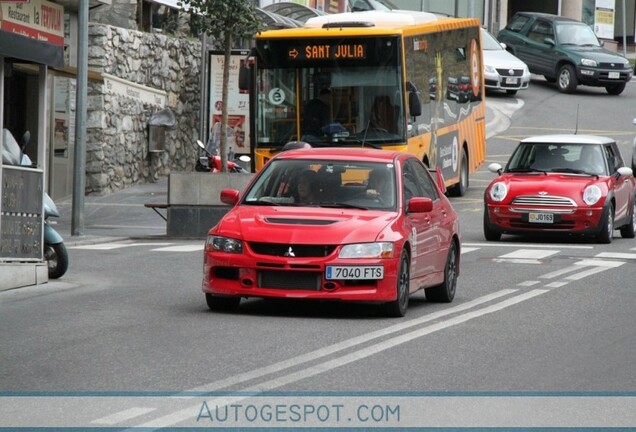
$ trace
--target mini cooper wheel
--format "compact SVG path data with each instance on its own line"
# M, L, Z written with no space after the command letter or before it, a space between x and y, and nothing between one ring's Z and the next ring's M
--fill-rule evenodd
M632 238L636 237L636 197L635 199L632 208L630 222L620 228L620 233L623 238Z
M405 316L409 302L410 280L410 267L408 253L403 252L400 259L396 288L396 299L390 302L385 305L387 315L391 317L401 317Z
M240 297L222 296L217 296L212 294L206 293L205 296L207 305L210 310L217 311L232 311L237 309L239 305L241 299Z
M484 236L487 241L499 241L501 238L501 233L494 230L490 227L490 223L488 215L488 211L487 208L484 208L483 227Z
M453 301L455 295L457 282L459 257L458 256L458 250L455 241L451 241L444 271L444 282L440 285L430 288L425 289L426 298L430 301L435 302L444 302L448 303Z
M569 64L565 64L560 68L557 81L558 90L564 93L573 93L578 85L578 81L575 70L573 66Z
M604 210L600 225L600 230L597 236L597 241L600 243L608 244L612 242L613 233L614 229L614 210L611 202Z

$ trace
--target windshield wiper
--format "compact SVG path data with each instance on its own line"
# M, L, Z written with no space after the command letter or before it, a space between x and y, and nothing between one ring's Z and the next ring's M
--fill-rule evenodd
M334 208L348 208L364 210L369 210L369 208L365 206L355 205L347 203L337 202L318 202L320 203L316 203L321 207Z
M520 173L539 172L546 174L547 174L547 171L534 168L522 168L518 167L520 168L511 168L507 170L507 172L511 172L516 173L516 172Z
M578 174L582 174L595 177L598 178L598 174L591 173L587 171L580 169L572 168L568 168L562 167L564 168L554 168L550 171L557 172L561 172Z

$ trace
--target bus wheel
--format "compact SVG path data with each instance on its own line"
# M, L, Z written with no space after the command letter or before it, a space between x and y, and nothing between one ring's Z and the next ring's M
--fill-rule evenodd
M449 195L454 196L464 196L469 185L468 164L468 158L465 148L462 152L462 156L460 160L460 175L458 183L448 188Z

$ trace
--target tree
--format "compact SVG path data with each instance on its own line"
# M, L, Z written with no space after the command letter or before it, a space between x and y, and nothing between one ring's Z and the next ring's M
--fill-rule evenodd
M187 9L192 13L197 15L197 23L200 31L213 37L214 43L224 51L224 58L222 84L222 114L220 144L220 151L222 172L227 172L227 136L226 132L228 121L227 104L231 51L236 40L245 37L253 37L260 25L260 20L255 5L248 0L179 0L178 5Z

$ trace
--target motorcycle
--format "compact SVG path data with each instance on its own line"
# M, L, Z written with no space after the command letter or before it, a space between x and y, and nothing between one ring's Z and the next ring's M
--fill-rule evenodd
M59 212L55 204L48 194L44 193L43 199L44 229L43 258L47 261L48 273L49 278L56 279L64 275L68 268L69 261L68 254L61 235L52 227L52 222L48 220L51 217L60 217ZM34 167L30 157L23 152L30 139L30 132L25 132L22 138L22 146L19 146L10 132L4 128L4 135L2 157L2 163L8 165Z
M202 152L199 157L195 166L195 171L202 172L213 172L211 173L221 172L221 157L209 151L208 150L201 140L197 140L197 145ZM227 171L234 173L250 173L238 163L234 161L228 160L227 163ZM246 155L241 155L238 159L242 162L250 162L251 158Z

